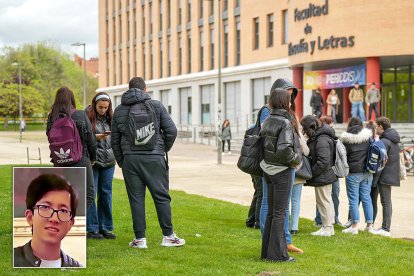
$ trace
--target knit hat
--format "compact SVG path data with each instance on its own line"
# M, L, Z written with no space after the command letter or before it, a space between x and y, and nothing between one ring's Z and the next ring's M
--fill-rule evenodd
M272 91L277 88L287 89L285 90L293 89L292 95L291 96L293 100L295 99L298 93L298 89L297 88L293 83L293 82L288 79L284 78L278 78L273 84L271 88L271 92Z

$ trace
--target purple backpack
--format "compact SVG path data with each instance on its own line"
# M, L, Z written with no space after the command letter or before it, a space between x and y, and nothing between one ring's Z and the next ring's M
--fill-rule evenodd
M82 145L78 130L75 123L71 117L65 115L57 119L53 124L50 130L48 135L49 145L51 152L52 161L55 166L63 166L72 164L76 163L80 161L82 157Z

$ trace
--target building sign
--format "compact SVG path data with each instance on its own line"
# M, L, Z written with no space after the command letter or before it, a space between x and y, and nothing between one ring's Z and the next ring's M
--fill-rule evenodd
M359 65L350 67L333 69L328 70L314 71L304 71L304 88L310 90L315 89L319 87L322 89L330 89L348 87L354 86L357 81L361 85L366 84L366 65L362 64L364 65Z
M353 47L355 44L355 36L351 35L332 35L325 37L318 36L317 39L308 41L307 42L306 38L301 38L298 42L294 43L290 42L288 45L288 55L291 56L303 53L310 53L312 56L315 51L325 51L331 49ZM298 22L305 21L313 17L325 16L329 14L329 0L325 0L325 4L320 6L315 4L309 3L308 8L300 10L296 8L294 11L294 22ZM304 34L307 35L312 33L312 26L307 23L304 27Z

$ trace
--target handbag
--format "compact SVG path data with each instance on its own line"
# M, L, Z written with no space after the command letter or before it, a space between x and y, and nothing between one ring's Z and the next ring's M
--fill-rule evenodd
M302 155L301 163L300 164L298 169L296 170L295 177L297 176L298 177L305 180L308 180L312 178L312 174L310 162L309 157Z

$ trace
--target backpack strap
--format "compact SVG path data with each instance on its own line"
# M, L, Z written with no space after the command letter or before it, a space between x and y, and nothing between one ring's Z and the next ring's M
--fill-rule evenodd
M259 128L261 128L260 118L262 113L264 109L268 109L270 110L265 104L259 111L257 117L256 123L255 125Z

